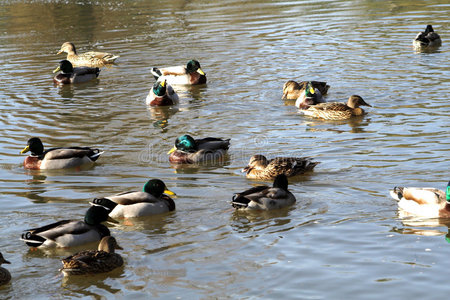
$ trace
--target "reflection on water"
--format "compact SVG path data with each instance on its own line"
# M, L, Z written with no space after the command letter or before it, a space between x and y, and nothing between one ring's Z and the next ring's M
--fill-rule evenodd
M0 289L5 298L27 298L35 294L45 298L113 297L194 298L285 298L291 294L300 299L353 297L378 298L402 296L430 297L425 292L432 288L434 298L448 296L447 287L434 279L436 274L447 272L444 262L449 254L442 237L448 234L448 224L397 217L397 204L387 196L392 185L440 184L448 170L448 95L449 74L448 1L312 1L277 2L261 0L246 1L244 13L241 1L214 2L171 0L163 2L101 1L56 2L40 1L5 1L1 4L0 91L0 120L1 250L11 262L12 283ZM106 223L123 248L124 268L116 273L66 281L59 273L60 260L75 249L64 249L60 252L30 251L19 239L22 230L62 219L82 219L90 199L134 189L150 178L160 178L177 193L176 211L159 216ZM251 213L236 212L229 206L233 193L262 182L247 180L240 170L254 154L274 156L309 156L321 162L312 173L289 181L289 188L295 195L298 203L284 211ZM281 101L283 83L291 79L326 80L330 86L326 101L344 101L350 94L359 94L372 106L363 117L342 121L323 121L300 115L293 103ZM106 151L92 169L55 172L23 170L23 156L18 154L30 136L40 136L47 145L92 145ZM79 85L53 86L51 72L63 57L55 54L67 39L75 43L80 53L95 49L120 55L116 66L103 67L98 80ZM177 107L151 108L145 105L145 98L154 81L149 68L156 66L183 65L190 59L198 59L208 77L207 85L188 87L174 86L181 100ZM232 138L226 161L211 165L170 165L167 153L176 138L186 132L198 137ZM417 53L412 46L412 39L430 22L444 40L440 49ZM417 282L418 270L422 284L406 286L404 282Z

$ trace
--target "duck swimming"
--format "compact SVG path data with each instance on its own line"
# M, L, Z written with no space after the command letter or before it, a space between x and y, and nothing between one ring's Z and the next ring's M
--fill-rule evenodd
M425 31L419 33L413 41L413 44L414 48L419 49L437 47L441 46L442 42L440 36L435 32L434 31L432 25L427 25Z
M321 103L325 102L325 101L319 89L314 87L312 83L308 82L306 85L305 89L301 90L300 95L297 99L294 105L302 110L308 109L311 106L313 106L319 103Z
M226 154L230 144L230 139L224 139L209 137L201 139L195 139L189 135L184 135L177 138L175 142L175 146L168 152L169 156L169 161L172 163L185 163L189 164L198 163L209 161L213 161L223 160L225 155Z
M344 120L349 119L353 116L360 116L365 114L364 110L360 106L371 106L363 100L363 98L357 95L353 95L348 98L347 104L338 102L334 102L322 103L315 105L309 107L309 108L299 111L306 115L327 120Z
M40 139L35 137L29 139L27 145L20 153L22 154L31 151L31 155L26 157L23 164L26 169L62 169L79 167L85 165L92 165L99 157L103 152L96 148L84 147L62 147L52 148L44 151L44 147Z
M61 72L53 78L54 83L59 84L73 84L86 82L95 79L99 76L100 68L82 67L73 68L73 65L67 60L62 60L57 68L52 72L54 73Z
M274 179L278 175L283 174L289 177L295 176L312 170L319 162L313 162L310 158L304 157L305 158L297 157L277 157L269 160L263 155L253 155L250 159L248 165L241 171L246 173L246 177L253 179Z
M232 206L239 210L267 210L278 209L292 205L296 202L296 198L292 193L288 191L288 180L286 175L282 174L276 176L272 187L264 185L253 187L243 192L234 194L232 201Z
M297 100L306 89L308 84L308 81L304 81L298 82L292 80L288 80L283 86L283 94L282 99L285 100ZM317 81L310 81L311 86L314 88L319 90L322 95L328 94L327 93L327 92L330 86L325 82Z
M433 188L400 187L395 187L390 192L391 197L398 201L399 208L408 213L417 216L432 218L450 218L450 183L449 181L445 192L441 190Z
M4 258L1 252L0 255L0 286L4 285L10 282L11 278L11 275L9 271L5 268L1 267L1 264L10 264L10 262L4 259Z
M93 205L103 206L109 210L109 216L112 218L132 218L159 214L175 210L175 202L167 195L176 195L172 191L168 190L164 182L159 179L152 179L145 184L142 191L125 192L114 195L101 198L97 198L92 201Z
M167 80L168 83L174 85L192 85L203 84L207 82L206 75L201 68L200 63L196 60L190 60L186 66L178 66L162 68L152 68L151 72L157 81Z
M105 236L111 235L109 229L101 223L107 220L109 211L103 207L99 206L91 206L87 211L85 215L84 221L78 220L64 220L40 227L26 230L22 235L22 239L29 247L36 247L51 248L58 247L60 248L73 247L101 240Z
M114 63L116 59L120 56L104 52L100 52L92 51L81 54L78 55L74 44L70 42L64 42L61 47L57 54L67 53L67 60L71 62L73 66L78 67L100 67L104 65Z
M119 254L115 253L115 249L123 250L123 248L119 246L115 238L111 236L106 236L101 239L97 250L87 250L81 251L62 260L63 267L60 270L65 276L74 275L95 274L109 272L123 265L123 259Z
M174 105L178 104L179 98L176 92L175 92L170 84L168 84L166 79L162 80L159 80L154 84L147 97L146 100L147 105L154 106L163 106Z

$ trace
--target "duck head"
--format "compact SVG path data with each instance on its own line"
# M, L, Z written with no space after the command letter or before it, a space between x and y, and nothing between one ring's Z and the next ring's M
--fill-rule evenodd
M367 106L371 107L371 105L367 103L363 100L363 98L358 95L354 95L350 96L347 102L347 106L351 108L356 108L360 106Z
M73 73L73 66L71 62L67 60L62 60L59 62L59 66L52 72L55 73L59 71L64 74L68 74Z
M155 95L161 97L165 95L167 90L166 86L167 84L166 80L162 80L164 81L157 81L153 86L153 91Z
M254 169L259 169L263 170L267 165L268 163L267 158L263 155L253 155L250 159L248 164L246 167L241 170L241 172L245 172L248 174Z
M28 139L27 145L20 153L22 154L27 152L30 151L31 151L31 155L36 156L43 154L44 150L44 147L40 139L36 137L35 137Z
M3 255L2 254L1 252L0 254L0 265L6 263L6 264L10 264L10 262L4 259Z
M275 177L273 185L274 188L279 188L283 190L287 191L288 187L288 180L286 175L282 174L280 174Z
M115 249L122 250L124 249L117 243L117 241L114 237L110 236L106 236L102 238L99 244L98 249L100 251L104 251L110 253L114 253L115 251Z
M150 179L143 187L143 191L152 195L158 198L164 193L170 195L174 195L176 194L168 189L163 181L159 179Z
M91 206L86 212L84 220L86 224L91 225L97 225L107 220L110 210L102 206L101 206L93 205L95 206Z
M449 205L450 203L450 182L449 182L446 189L446 201Z
M184 135L179 137L178 137L175 142L175 146L167 153L169 154L175 151L176 150L178 150L186 152L195 152L197 149L197 147L194 139L189 135Z
M196 60L190 60L187 64L186 68L188 73L192 73L197 72L202 75L206 75L205 74L202 69L201 70L200 63Z

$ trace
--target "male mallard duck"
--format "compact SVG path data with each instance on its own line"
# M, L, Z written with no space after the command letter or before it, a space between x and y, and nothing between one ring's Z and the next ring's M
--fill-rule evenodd
M304 173L313 169L319 162L313 162L310 158L284 157L277 157L269 161L265 156L261 155L253 155L250 159L248 165L241 171L246 173L246 177L254 179L273 179L278 175L283 174L289 177L295 176Z
M207 161L211 161L222 160L228 150L230 143L230 139L224 139L209 137L201 139L194 139L189 135L184 135L177 138L175 142L175 146L168 152L169 156L169 161L172 163L199 163Z
M102 237L110 235L109 229L100 223L107 220L109 211L105 208L100 206L91 206L87 211L85 215L84 221L70 220L64 220L40 227L26 230L22 235L22 239L29 247L73 247L92 242L99 241Z
M288 80L283 86L283 94L282 99L285 100L294 100L298 99L305 90L307 86L308 82L306 81L297 82L292 80ZM328 94L327 93L327 92L330 86L325 82L315 81L310 81L311 84L313 88L318 89L322 95Z
M112 64L119 56L108 53L102 52L98 52L92 51L77 55L76 51L75 46L72 42L64 42L61 47L57 54L60 54L64 52L67 53L67 59L75 66L79 67L83 66L88 67L98 67L102 66L106 64Z
M359 116L364 114L364 110L358 106L371 106L363 100L363 98L357 95L353 95L348 98L347 104L336 102L322 103L315 105L311 106L307 109L303 110L300 110L303 114L314 117L329 120L343 120L351 118L353 116Z
M435 32L434 31L432 25L427 25L427 26L424 32L420 32L413 41L413 46L420 49L421 48L436 47L440 46L442 42L440 36Z
M450 181L447 186L446 192L433 188L395 187L389 192L393 198L398 201L399 208L408 213L418 216L432 218L450 218Z
M237 209L246 210L266 210L277 209L291 205L296 202L296 198L292 193L288 191L288 180L286 175L281 174L276 176L272 187L265 185L253 187L243 192L235 194L232 199L232 206Z
M295 103L295 106L303 110L307 109L311 106L316 105L316 104L325 102L319 89L314 87L312 83L307 81L306 88L301 91L300 94Z
M156 81L149 93L146 99L147 105L154 106L165 106L178 104L179 98L176 92L175 92L170 84L168 84L166 79Z
M189 85L202 84L206 83L206 74L201 70L200 63L196 60L190 60L186 66L178 66L162 68L152 68L151 71L156 80L160 81L166 79L168 83L176 85L176 84L183 85Z
M115 253L115 249L123 250L123 248L119 246L115 238L111 236L106 236L101 239L97 250L87 250L81 251L62 260L63 268L60 269L65 276L103 273L111 271L123 265L123 259L119 254Z
M26 169L59 169L79 167L83 165L93 164L103 152L96 148L84 147L64 147L52 148L44 151L44 147L40 139L36 137L29 139L27 145L20 153L22 154L31 151L31 155L26 157L23 164Z
M4 259L4 258L1 252L0 255L0 286L5 284L9 283L11 279L11 275L9 271L1 266L1 264L10 264L10 262Z
M142 191L125 192L102 198L97 198L92 201L92 204L102 206L110 210L109 216L112 218L129 218L146 216L163 213L175 210L175 202L168 196L164 194L175 195L172 191L168 190L164 182L158 179L152 179L145 184Z
M54 73L62 71L54 77L53 80L56 84L66 84L81 83L89 81L94 79L98 77L100 71L99 68L81 67L73 68L72 64L67 60L62 60L57 68L52 72Z

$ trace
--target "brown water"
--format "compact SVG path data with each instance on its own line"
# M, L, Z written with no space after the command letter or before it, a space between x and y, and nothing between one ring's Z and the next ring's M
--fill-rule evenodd
M13 263L7 266L13 277L11 284L0 288L0 298L68 298L92 297L217 298L380 299L385 298L432 299L448 297L448 256L450 245L445 238L449 228L445 223L399 219L396 204L387 193L395 185L431 186L444 189L448 180L449 130L448 94L450 78L449 1L304 1L284 2L262 1L124 1L69 1L32 1L0 1L0 95L1 195L0 252ZM19 239L22 230L67 218L82 218L91 198L139 188L150 178L160 178L178 195L176 212L133 221L133 225L108 224L124 250L125 267L111 274L65 281L58 271L61 258L75 251L30 251ZM255 184L240 173L251 155L259 153L272 157L279 155L310 156L321 162L312 173L289 184L298 201L292 208L271 213L244 214L231 211L231 195ZM366 117L337 123L317 120L300 115L294 105L280 101L282 84L288 79L310 79L327 81L331 85L328 101L344 101L350 94L359 94L373 106ZM23 155L18 155L30 136L39 136L47 147L70 145L96 146L106 151L94 168L82 171L33 172L22 169ZM182 103L174 109L148 109L144 99L154 80L150 74L150 67L185 64L191 57L199 60L208 77L208 85L178 91ZM63 56L55 55L64 41L73 41L80 52L96 49L121 55L116 66L103 68L98 81L67 87L54 87L51 72ZM166 154L177 136L187 133L197 137L214 136L232 139L226 164L184 169L171 167ZM411 41L430 22L441 36L444 45L433 53L415 53Z

